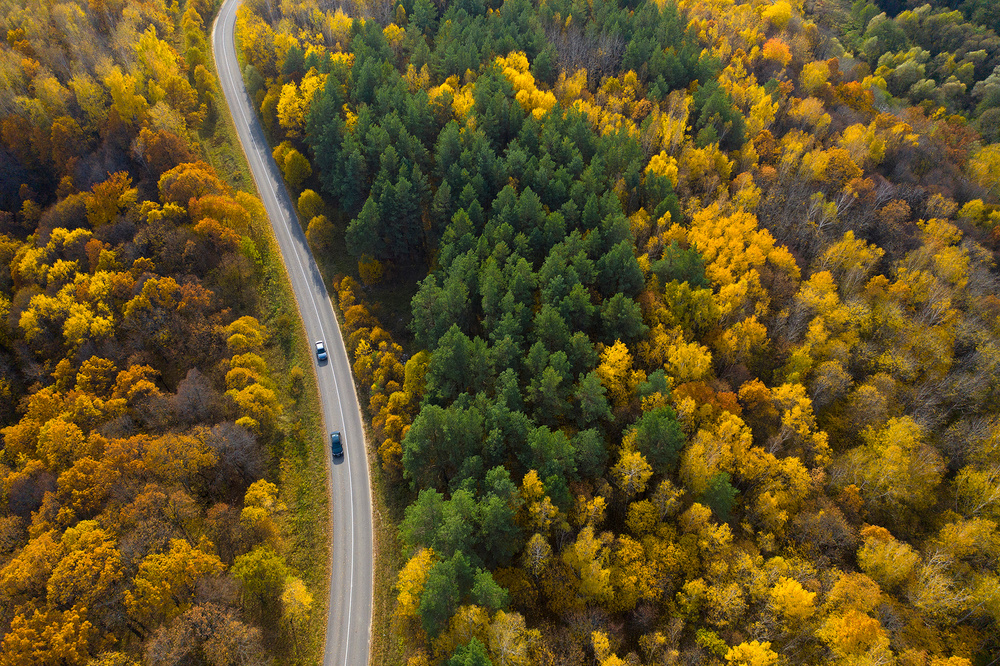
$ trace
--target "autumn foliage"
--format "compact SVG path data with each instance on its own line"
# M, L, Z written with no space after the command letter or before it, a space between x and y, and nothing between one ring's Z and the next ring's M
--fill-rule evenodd
M209 72L206 27L213 9L203 2L181 3L40 3L4 6L8 40L0 46L0 141L4 174L0 194L0 664L262 663L289 655L312 610L311 588L296 565L281 488L276 483L286 443L296 437L284 416L289 393L280 377L282 341L264 315L266 236L260 233L261 202L231 186L210 164L201 140L213 141L218 90Z

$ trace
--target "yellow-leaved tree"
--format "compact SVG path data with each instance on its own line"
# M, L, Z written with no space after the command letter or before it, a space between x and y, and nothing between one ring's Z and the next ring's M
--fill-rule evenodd
M782 577L772 588L770 592L771 605L789 628L793 629L812 616L815 611L815 592L807 591L800 582L792 578Z
M525 111L529 112L536 118L540 118L558 104L555 95L550 91L539 90L535 79L529 70L529 64L525 53L518 51L510 52L506 57L498 56L496 61L505 77L509 80L514 88L516 98Z
M640 370L633 370L633 357L625 343L618 339L613 346L605 348L601 355L601 362L597 367L596 371L602 383L607 390L615 410L619 412L626 409L635 394L635 390L639 383L645 379L645 374Z
M1000 196L1000 144L991 144L983 147L970 158L968 165L969 172L982 187L993 196Z
M576 540L564 549L562 559L578 577L578 593L585 603L605 604L611 600L613 593L610 580L611 576L609 564L611 533L595 534L593 527L587 525L580 532Z
M420 548L407 562L401 570L397 579L396 587L398 591L396 613L402 618L416 618L422 592L430 569L435 560L434 551L428 548Z
M909 416L890 419L883 427L870 426L862 434L865 444L849 451L835 467L835 474L844 480L844 485L853 484L861 489L862 495L872 508L890 516L910 508L918 511L927 507L935 500L935 490L941 481L944 468L940 455L927 442L927 431Z
M778 663L779 655L771 649L771 642L762 642L755 641L745 642L733 647L726 653L725 658L727 662L736 666L774 666Z
M144 558L140 564L133 583L133 589L125 591L125 604L130 615L143 624L167 621L181 614L190 607L197 582L202 576L220 574L226 568L216 555L205 551L200 547L194 548L185 540L175 539L170 541L170 551L163 553L153 553Z
M889 531L882 527L873 525L862 529L863 544L857 554L858 562L862 569L885 590L896 591L910 581L920 563L920 556L909 544L896 540Z

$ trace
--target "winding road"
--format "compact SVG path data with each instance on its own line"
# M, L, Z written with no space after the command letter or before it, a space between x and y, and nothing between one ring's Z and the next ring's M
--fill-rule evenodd
M235 20L240 0L225 0L212 29L213 51L223 91L244 152L274 230L310 344L317 340L325 340L328 351L329 361L317 363L316 372L326 431L340 430L343 438L345 451L343 459L331 459L330 492L332 530L330 596L323 666L367 666L369 661L373 578L372 511L369 475L361 414L348 359L338 323L320 272L312 256L283 181L243 83L235 47ZM330 442L327 434L324 447L330 457Z

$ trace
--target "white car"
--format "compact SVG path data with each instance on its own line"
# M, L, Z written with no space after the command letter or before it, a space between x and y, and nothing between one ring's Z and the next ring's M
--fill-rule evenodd
M328 357L324 342L321 340L316 342L316 352L318 361L321 362L326 361Z

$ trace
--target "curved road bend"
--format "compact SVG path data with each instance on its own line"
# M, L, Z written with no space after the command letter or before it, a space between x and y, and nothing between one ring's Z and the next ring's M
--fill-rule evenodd
M235 50L235 19L240 0L225 0L215 21L212 32L213 51L223 91L241 143L276 236L310 343L321 339L326 341L329 360L316 366L324 422L327 431L340 430L343 435L345 454L343 460L332 460L330 484L332 529L330 597L323 666L367 666L369 659L373 579L372 515L370 486L362 420L346 350L322 277L309 249L292 204L244 86ZM329 437L327 433L324 448L330 456Z

